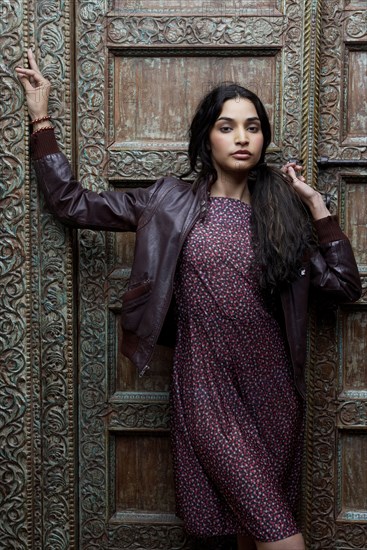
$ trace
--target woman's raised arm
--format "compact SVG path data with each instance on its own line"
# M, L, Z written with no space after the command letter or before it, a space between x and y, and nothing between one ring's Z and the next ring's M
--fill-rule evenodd
M97 193L84 188L74 177L69 163L65 155L59 149L56 141L48 112L48 104L51 87L50 83L41 73L31 50L28 50L29 69L20 67L16 68L17 72L25 91L28 110L33 128L31 139L31 151L38 182L44 194L48 208L61 222L76 227L117 231L135 231L141 216L161 180L149 188L136 188L123 193L112 191Z

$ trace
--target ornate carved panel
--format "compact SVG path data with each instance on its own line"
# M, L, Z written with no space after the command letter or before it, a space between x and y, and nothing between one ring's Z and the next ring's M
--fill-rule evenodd
M345 306L338 311L324 305L319 319L310 334L312 360L309 371L309 420L312 427L309 449L314 463L309 470L312 476L312 505L309 511L309 519L312 529L309 538L309 545L314 550L328 548L346 549L367 547L367 507L365 482L367 427L365 419L367 398L367 381L365 369L366 299L365 293L356 305ZM362 96L366 97L366 80L363 75L366 69L366 2L337 0L323 3L320 68L320 132L318 153L348 163L339 167L322 169L319 174L318 185L320 190L331 197L331 212L338 215L343 229L349 237L354 248L364 287L366 286L366 235L365 220L366 170L353 164L354 160L367 158L365 134L364 106L357 110L356 106Z
M114 4L107 17L109 45L111 52L109 65L110 95L109 104L115 107L110 110L109 121L110 158L108 173L109 179L151 180L167 172L179 174L187 168L186 137L189 122L199 98L216 83L231 80L242 82L261 96L273 121L274 139L271 162L281 163L283 159L275 153L281 148L285 157L299 157L300 127L296 120L300 115L300 102L295 100L301 93L301 65L300 56L302 16L297 2L289 2L283 15L271 4L260 6L257 18L249 16L254 7L242 8L239 14L235 4L226 6L226 16L212 18L202 11L206 5L202 4L198 15L166 18L158 15L154 5L137 4L133 17L120 15L124 10L122 3ZM236 49L225 49L231 44L226 31L229 24L232 33L236 28L238 22ZM150 112L163 113L160 117L146 118ZM183 105L182 112L177 119L177 104ZM130 35L125 34L134 24L136 28ZM203 28L212 29L206 38ZM138 127L145 129L140 136L136 132ZM182 35L173 32L175 24ZM254 55L256 44L261 45ZM153 12L148 18L145 11ZM203 29L200 34L195 25ZM280 125L281 120L287 121L284 125Z
M0 66L0 91L2 99L0 106L0 125L2 140L0 155L0 215L1 219L0 240L0 294L1 298L0 317L0 478L1 510L0 539L7 548L27 549L27 491L32 491L32 487L27 485L28 469L27 456L32 446L30 435L30 415L27 409L27 386L30 382L29 369L30 319L29 296L29 255L27 251L29 227L26 202L29 198L29 177L25 168L27 157L26 144L23 140L24 132L23 94L13 68L21 62L23 53L21 45L24 40L20 2L16 2L12 9L11 3L1 4L1 24L0 45L2 54Z
M74 419L73 382L71 246L68 232L46 213L29 164L29 143L28 116L24 107L23 89L14 71L15 66L25 63L25 49L32 44L41 68L53 84L51 111L66 151L70 154L70 116L64 107L71 104L67 83L70 79L70 3L50 0L21 2L2 1L1 6L1 69L2 151L1 155L2 219L1 320L1 379L0 415L2 419L1 454L1 493L5 498L2 502L0 535L3 548L32 549L74 549Z
M258 46L263 47L281 44L286 25L285 20L281 17L273 17L269 16L263 21L257 17L247 17L244 8L244 15L239 7L239 12L224 5L213 9L214 2L204 2L199 16L183 17L178 16L160 17L110 17L108 31L108 44L109 48L128 46L169 46L174 45L175 47L192 45L223 46L229 47L238 46L242 48L246 46ZM242 15L241 19L234 21L233 16L239 17ZM216 17L218 10L222 17Z
M366 96L365 81L367 41L366 22L366 7L364 3L359 4L355 2L349 3L344 0L323 3L322 25L321 68L321 78L320 99L321 103L319 149L319 154L332 158L355 159L367 158L365 123L365 101L360 102L360 98Z

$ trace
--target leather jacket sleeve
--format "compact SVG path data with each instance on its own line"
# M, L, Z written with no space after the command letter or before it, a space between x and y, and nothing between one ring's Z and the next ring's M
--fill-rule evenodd
M336 216L329 216L318 221L314 222L319 239L319 244L318 249L312 256L310 261L311 267L310 277L312 286L326 294L335 302L340 303L357 301L361 295L361 282L356 261L349 240L339 227Z
M72 173L70 164L64 154L59 151L34 160L34 166L39 184L43 192L48 208L56 218L69 226L111 231L136 231L139 220L157 188L163 179L159 180L153 185L147 188L135 188L124 192L112 191L98 193L88 190L76 181Z

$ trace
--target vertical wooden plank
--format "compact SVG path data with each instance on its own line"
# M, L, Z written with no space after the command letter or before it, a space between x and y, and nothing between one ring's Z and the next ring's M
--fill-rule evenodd
M81 471L80 482L78 489L80 526L78 546L80 550L92 550L109 546L106 532L109 498L107 493L108 481L107 472L111 465L107 462L109 441L107 437L104 416L107 410L108 384L112 380L113 362L111 326L109 322L113 318L108 313L104 288L104 282L109 265L109 258L114 240L105 233L86 230L80 230L78 234L79 265L78 272L80 308L78 314L78 321L80 344L78 385L80 409L79 414L79 448L78 453ZM106 120L105 115L107 108L105 90L110 84L107 69L107 53L104 42L105 14L107 10L107 0L79 0L75 4L76 45L76 76L78 101L76 115L77 139L77 176L86 187L100 191L109 188L103 169L107 159L106 144Z
M16 0L13 4L9 1L0 3L1 26L0 43L1 58L0 67L0 119L1 139L0 162L0 218L0 241L1 245L0 260L0 482L1 504L0 541L4 548L26 550L28 546L27 525L31 511L30 506L31 484L28 480L32 466L28 458L31 448L30 429L30 411L26 409L30 387L29 354L30 323L29 300L29 256L27 256L28 224L27 199L29 192L27 141L24 137L25 130L22 89L15 73L15 67L22 62L24 45L27 41L26 30L23 26L23 16L26 24L28 15L26 5L24 12L21 0Z
M318 118L319 114L320 54L321 12L321 2L314 0L307 0L304 4L303 57L302 120L301 160L305 169L304 174L308 183L312 186L316 186L317 171L316 156L319 125ZM301 514L306 544L310 548L313 529L313 467L315 458L313 445L314 427L314 413L315 357L315 342L316 330L314 312L310 317L309 332L309 353L307 373L307 406L305 451L303 497Z
M1 127L2 131L1 170L1 223L0 298L1 304L0 367L0 477L2 500L0 531L0 544L3 548L68 550L74 548L74 432L73 353L71 244L68 232L46 212L30 169L28 117L24 104L23 88L14 72L15 66L26 63L25 49L32 45L42 69L54 85L51 108L60 138L69 154L71 149L70 97L68 83L70 79L70 6L68 1L5 1L1 2Z
M34 498L33 548L43 550L63 550L75 548L75 500L74 413L75 409L74 372L72 245L70 232L49 214L33 178L32 183L30 213L31 241L32 321L32 350L31 359L33 384L38 394L34 409L33 428L36 439L33 455L34 489L39 498ZM28 9L32 15L29 26L29 43L33 47L41 69L52 85L50 112L62 150L71 158L72 121L71 116L71 55L70 16L71 6L69 0L29 1Z
M367 546L367 518L359 489L364 490L359 478L362 471L358 456L363 462L367 435L366 424L364 420L367 391L364 374L365 322L366 300L362 298L358 303L338 310L328 308L321 312L315 345L316 378L314 388L314 423L313 446L314 450L313 485L313 522L312 545L316 550L330 547L340 550L347 548L363 548ZM364 130L363 107L358 111L356 106L366 94L366 80L364 76L365 54L367 45L366 6L364 2L339 0L332 5L327 2L322 3L322 31L320 105L320 129L318 153L335 160L340 159L347 164L319 171L319 190L331 197L331 212L338 215L343 229L351 239L361 274L366 279L366 257L365 204L367 174L365 168L355 165L354 160L366 160L366 138ZM318 453L321 448L323 457L329 457L324 463ZM350 489L351 483L355 484L354 499Z

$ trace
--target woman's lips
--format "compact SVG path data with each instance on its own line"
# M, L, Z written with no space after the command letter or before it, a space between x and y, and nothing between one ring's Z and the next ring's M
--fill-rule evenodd
M231 155L236 159L245 160L251 157L251 153L247 152L236 152Z

